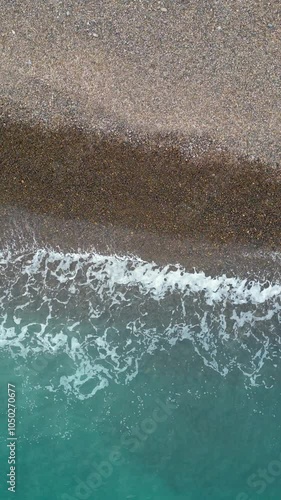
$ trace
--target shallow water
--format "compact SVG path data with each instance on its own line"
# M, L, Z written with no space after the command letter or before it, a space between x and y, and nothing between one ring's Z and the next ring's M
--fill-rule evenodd
M0 471L1 498L9 498L6 482L8 469L7 426L7 383L16 385L17 436L16 495L21 499L110 499L163 500L279 499L281 482L281 373L280 284L252 282L223 276L211 279L203 273L188 273L179 266L160 267L133 257L106 256L89 253L65 254L42 248L20 252L6 250L0 254L1 274L0 292L1 300L0 336L1 414Z

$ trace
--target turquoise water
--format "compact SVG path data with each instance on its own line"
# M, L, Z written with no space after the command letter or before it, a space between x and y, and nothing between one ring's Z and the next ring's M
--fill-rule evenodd
M210 278L201 273L188 273L178 266L160 267L133 257L104 256L93 254L65 254L43 249L22 252L6 251L0 254L1 273L0 346L0 482L1 500L14 494L7 490L8 457L7 384L14 384L16 392L16 496L20 499L174 500L281 499L281 436L280 285L271 283L260 283L225 277Z

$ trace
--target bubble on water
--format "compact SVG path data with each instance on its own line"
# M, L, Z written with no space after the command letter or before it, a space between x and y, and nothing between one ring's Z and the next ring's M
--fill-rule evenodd
M48 371L49 380L45 387L52 391L62 390L66 393L82 399L92 397L111 383L128 384L138 375L140 363L150 356L157 356L162 349L174 349L179 342L189 343L194 354L208 367L226 377L235 370L239 370L248 385L272 385L280 356L280 303L281 287L279 283L262 283L223 275L211 278L202 272L188 273L179 265L158 266L133 256L103 255L95 253L64 253L42 248L18 253L10 250L0 253L2 276L0 287L0 350L8 350L10 355L20 363L25 360L25 368L34 374L43 372L51 362L63 355L63 362L53 370Z

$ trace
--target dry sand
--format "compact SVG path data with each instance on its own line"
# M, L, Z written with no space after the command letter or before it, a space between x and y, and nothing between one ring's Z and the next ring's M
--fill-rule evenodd
M12 205L39 214L52 215L58 220L83 219L90 224L93 245L100 237L93 227L114 228L132 235L135 248L138 235L144 235L156 257L180 260L209 269L206 246L219 248L216 260L230 250L238 255L242 247L251 252L276 252L280 250L281 176L281 115L280 110L281 14L280 1L221 1L209 2L200 0L132 1L15 1L1 0L2 25L1 80L1 211L4 222ZM166 238L160 254L156 239ZM168 257L165 253L166 245L174 248ZM197 250L190 254L188 249L193 245ZM228 270L229 260L225 258L224 268Z

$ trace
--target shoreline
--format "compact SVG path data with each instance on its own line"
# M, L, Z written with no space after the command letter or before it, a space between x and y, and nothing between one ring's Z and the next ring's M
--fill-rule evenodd
M45 231L44 241L59 241L49 222L53 218L54 230L65 234L64 246L77 245L71 231L88 244L142 253L152 259L185 262L189 268L198 267L212 271L236 268L247 274L247 267L255 273L255 262L263 275L278 273L278 265L270 257L281 251L281 140L280 101L281 97L279 56L281 48L280 10L275 0L268 9L263 2L251 0L232 6L228 0L208 5L204 0L176 1L127 2L96 0L81 2L26 1L24 5L17 1L2 0L3 20L1 61L2 77L0 109L1 172L0 209L3 222L11 228L11 215L24 211L22 225L44 225L45 229L36 228L37 236Z
M134 255L148 262L153 262L157 265L180 264L189 272L202 272L213 277L224 274L228 277L236 276L250 280L281 282L281 252L270 252L263 250L258 250L252 246L240 245L219 245L203 240L177 238L165 235L154 234L148 231L132 230L119 226L95 224L85 221L59 218L48 215L39 215L25 211L18 207L2 206L0 210L0 245L2 249L11 248L15 251L26 251L44 247L63 252L90 252L95 251L103 254Z
M143 137L120 131L112 134L94 130L90 133L74 127L67 127L56 130L19 123L6 122L2 125L1 182L0 204L5 205L17 205L28 211L71 219L84 219L95 224L124 226L133 231L141 230L178 238L207 240L214 244L248 245L272 251L279 251L281 247L281 181L280 170L259 161L235 156L207 139L154 135Z

